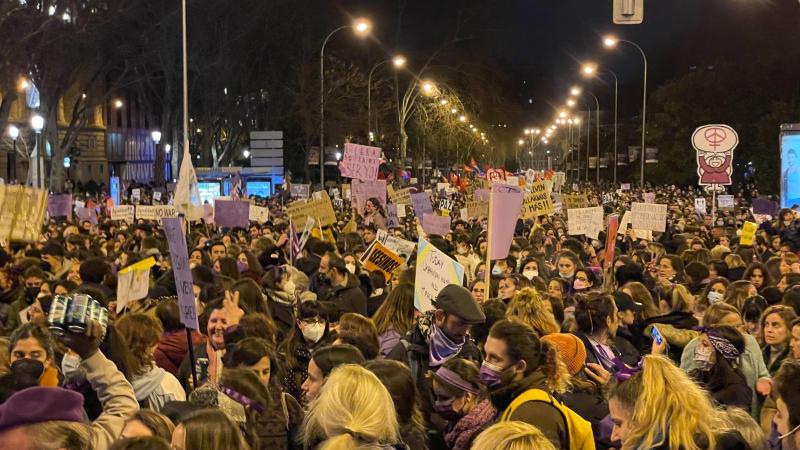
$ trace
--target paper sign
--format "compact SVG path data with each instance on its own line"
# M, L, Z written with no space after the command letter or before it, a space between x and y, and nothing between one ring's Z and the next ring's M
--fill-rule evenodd
M309 199L311 189L309 184L292 184L290 187L290 197L293 199Z
M631 221L633 228L637 229L664 232L666 227L667 205L663 204L649 204L633 202L631 208Z
M459 212L460 212L460 214L461 220L468 221L469 221L470 217L469 213L467 208L461 208Z
M586 194L562 194L562 201L563 207L567 209L580 208L585 208L589 207L589 203Z
M401 219L406 217L406 211L405 204L397 204L396 207L397 217Z
M387 228L397 228L401 225L397 214L397 204L387 204L387 210L386 208L387 218Z
M306 223L307 217L311 217L317 220L321 226L327 226L336 223L336 216L330 199L326 192L322 192L322 199L318 200L304 201L297 201L289 205L287 212L296 229Z
M763 197L757 197L752 200L752 207L754 214L775 215L777 208L776 203L767 198Z
M360 261L363 268L370 272L379 271L383 273L387 283L390 279L393 271L406 261L401 257L379 242L376 239L362 256Z
M339 165L339 169L342 176L362 180L376 180L381 160L381 148L349 143L345 143L344 148L344 155L342 160Z
M707 214L707 210L706 199L704 198L695 198L695 210L699 213L704 215Z
M569 235L583 235L596 239L603 226L603 207L588 207L586 208L575 208L567 210L568 220L568 229Z
M72 194L51 194L48 200L48 215L51 217L71 217L72 211Z
M629 183L622 183L621 186L621 190L626 191L627 189L627 191L631 190L631 184Z
M0 184L0 239L9 242L17 241L26 242L35 242L40 239L42 227L47 209L47 191L45 190L14 185Z
M120 314L130 302L142 299L147 297L149 288L149 280L151 269L155 264L155 260L152 256L146 259L124 268L118 272L116 313Z
M628 226L631 222L630 223L631 211L626 211L623 215L622 220L619 225L617 233L623 235L627 232ZM653 240L652 231L646 230L632 229L636 239L643 239L651 241Z
M490 201L489 227L488 225L490 244L490 258L494 260L506 258L513 240L515 227L522 207L523 199L523 193L521 188L503 184L496 183L491 186Z
M741 234L740 239L740 245L752 246L755 240L755 237L758 226L757 224L752 222L746 221L743 225Z
M643 193L644 204L645 203L651 203L649 204L655 203L655 193L649 192L647 193Z
M161 201L161 195L162 195L160 191L153 191L153 200L156 201Z
M141 199L141 190L137 188L131 190L131 201L135 203L135 202L139 202Z
M120 221L124 221L128 224L132 224L134 220L134 205L119 205L111 209L111 220Z
M172 205L136 205L135 211L136 213L136 219L155 220L163 219L165 217L177 217L177 211Z
M351 188L351 184L343 184L342 187L342 195L345 200L350 200L351 198L352 189Z
M219 227L230 228L240 227L245 228L249 225L250 204L246 201L232 200L215 200L214 204L215 216L215 222Z
M530 185L531 191L525 197L523 203L523 218L530 219L543 215L551 215L555 212L549 189L548 190L544 180L534 182Z
M426 213L432 213L433 211L429 194L425 192L415 193L410 195L415 216L422 218Z
M480 188L482 189L476 189L473 195L473 199L476 201L483 201L488 202L489 200L490 192L488 189L484 189Z
M446 236L450 231L451 217L447 216L441 216L431 213L424 213L422 223L423 228L428 235L435 235Z
M352 203L354 203L359 214L363 215L366 202L371 198L377 198L381 206L384 208L386 207L386 180L376 180L366 181L353 179L352 184Z
M389 235L387 231L382 229L379 229L376 234L376 240L387 247L393 252L404 259L406 261L411 257L417 244L415 242L409 241L393 236Z
M466 201L466 208L468 218L473 218L488 217L488 211L489 207L488 200L484 201Z
M454 201L450 199L443 198L439 200L439 209L442 210L451 210L454 204Z
M93 208L88 208L84 207L82 208L76 208L75 211L76 217L81 221L88 221L95 225L97 224L97 211Z
M506 179L506 183L509 185L514 186L519 186L519 178L516 176L508 176Z
M269 209L265 207L262 207L254 205L250 205L249 210L249 220L261 224L266 223L269 219Z
M733 195L717 195L718 207L721 209L730 209L734 208L735 204L735 200Z
M433 309L432 302L443 288L450 284L462 285L464 274L464 267L436 248L424 239L420 237L418 248L414 288L415 292L414 302L417 310L425 312Z
M212 204L203 204L202 218L206 224L209 224L214 223L214 208Z
M169 249L172 268L174 275L180 313L180 321L188 328L199 331L199 326L197 314L197 307L193 289L193 283L185 237L183 230L183 220L179 218L163 218L162 222Z
M404 204L408 205L411 204L411 199L410 197L412 192L412 188L405 188L396 191L392 189L389 193L389 199L392 203L399 204Z

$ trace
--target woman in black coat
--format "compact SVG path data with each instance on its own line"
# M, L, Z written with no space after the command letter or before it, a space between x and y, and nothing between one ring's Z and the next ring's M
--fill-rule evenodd
M744 351L745 345L744 337L733 327L720 325L708 328L700 335L700 342L696 348L694 358L701 368L692 371L690 375L708 391L717 403L727 406L738 407L746 410L751 406L753 393L746 380L739 366L740 358Z

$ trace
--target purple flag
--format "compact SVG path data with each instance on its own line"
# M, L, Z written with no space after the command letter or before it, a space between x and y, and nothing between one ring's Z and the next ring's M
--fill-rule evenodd
M433 213L433 210L431 202L430 197L427 192L420 192L418 193L412 193L410 196L415 215L419 218L423 218L425 213Z
M507 257L514 236L514 232L519 214L522 206L524 194L520 187L497 183L493 183L491 188L490 199L490 215L489 220L491 259L494 260L502 259Z
M777 205L771 200L765 197L757 197L752 200L752 206L754 214L763 214L774 215L777 209Z
M436 235L445 236L450 232L451 216L440 216L430 213L424 213L422 223L424 231L429 235Z
M48 200L48 213L50 217L71 217L72 211L72 194L51 194Z
M183 229L184 223L182 218L171 218L165 217L161 219L168 243L172 268L174 275L179 306L180 320L186 327L195 330L199 330L199 326L197 314L197 307L194 294L192 276L189 262L187 246Z
M241 227L246 228L249 224L249 202L245 201L225 200L215 200L215 222L219 227L228 228Z

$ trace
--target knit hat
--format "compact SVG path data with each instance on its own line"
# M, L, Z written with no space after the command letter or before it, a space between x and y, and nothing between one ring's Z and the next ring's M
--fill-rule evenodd
M583 367L585 363L587 355L584 343L577 336L567 333L556 333L543 336L541 339L555 346L559 358L566 366L571 376L576 375Z
M52 421L87 422L87 418L83 406L84 399L82 395L76 392L56 387L40 387L36 386L21 390L9 397L0 407L0 431L11 429L20 426Z

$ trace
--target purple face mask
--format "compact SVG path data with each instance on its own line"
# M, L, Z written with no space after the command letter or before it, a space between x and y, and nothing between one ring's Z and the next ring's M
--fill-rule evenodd
M248 270L249 266L247 264L240 261L237 261L237 268L239 273L243 273L244 271Z
M502 373L504 370L500 367L490 363L486 361L484 361L481 366L479 373L479 377L482 382L487 386L492 387L498 385L502 380Z

